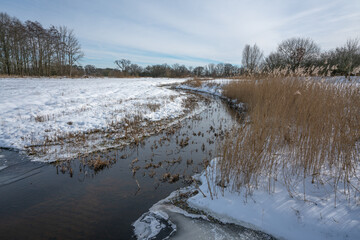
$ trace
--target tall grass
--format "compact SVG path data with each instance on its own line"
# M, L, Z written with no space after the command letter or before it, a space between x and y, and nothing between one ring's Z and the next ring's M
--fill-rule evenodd
M224 87L224 96L246 103L248 115L244 123L240 128L234 129L222 145L220 154L222 158L218 165L220 169L220 184L225 185L231 182L235 190L245 189L247 193L250 193L261 184L265 184L270 192L276 181L283 181L288 188L290 194L292 194L292 184L300 179L304 180L304 200L306 197L305 180L310 178L312 183L323 184L329 183L336 194L339 183L344 184L345 194L352 192L359 193L360 182L359 178L360 120L360 87L350 84L338 85L297 78L269 78L262 80L248 80L232 82Z

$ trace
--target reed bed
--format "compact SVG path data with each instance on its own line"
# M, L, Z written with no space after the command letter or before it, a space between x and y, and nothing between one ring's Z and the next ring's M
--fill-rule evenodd
M253 190L262 186L272 191L278 180L283 182L292 196L295 190L294 185L303 182L303 196L306 201L306 181L321 186L330 185L335 194L335 202L338 187L341 183L342 194L349 196L354 193L359 195L360 178L360 160L359 156L360 144L360 86L352 84L330 84L325 82L302 78L267 78L260 80L249 79L242 81L236 81L224 86L224 95L231 99L235 99L246 104L247 116L244 122L240 128L234 128L221 145L219 167L218 185L225 186L232 184L232 188L237 191L245 190L247 194L251 194Z

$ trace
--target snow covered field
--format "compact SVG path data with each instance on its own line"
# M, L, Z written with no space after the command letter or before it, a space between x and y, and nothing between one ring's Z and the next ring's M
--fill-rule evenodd
M41 144L48 139L58 136L100 130L104 133L110 133L115 126L125 127L124 119L129 120L141 115L144 128L148 121L152 122L162 120L174 119L182 115L185 110L183 103L189 96L163 87L157 87L161 84L180 83L187 79L48 79L44 78L38 79L0 79L0 147L5 147L25 150L27 146ZM232 191L230 187L223 190L216 186L215 178L207 178L204 171L198 178L201 182L200 189L206 196L200 193L187 199L187 203L190 207L201 210L223 222L238 224L269 233L276 237L288 239L360 239L360 204L359 195L348 199L339 193L334 207L334 193L332 189L311 184L311 179L306 179L307 201L303 201L302 194L290 196L286 187L279 181L270 194L264 189L258 189L246 197L241 193ZM170 232L174 230L181 231L179 221L191 229L199 226L199 231L209 232L214 229L211 225L201 226L208 218L204 215L193 215L173 206L163 205L163 203L170 204L168 199L155 205L134 224L136 234L145 238L153 236L160 232L159 226L166 228ZM200 87L180 85L180 88L201 91L220 96L222 93L221 86L230 80L207 81ZM61 155L67 157L75 156L77 150L70 153L68 149L56 145L46 154L47 158L37 159L50 161ZM99 139L95 138L80 145L82 151L99 147ZM233 232L222 232L221 227L213 232L221 239L225 236L232 236ZM210 167L206 170L208 176L216 176L215 160ZM294 192L302 193L303 181L299 181L299 185L293 186ZM346 80L334 80L334 83L348 84ZM198 188L193 187L185 190L193 192ZM344 189L339 188L337 192L342 193ZM202 220L195 223L193 218ZM360 172L360 165L356 171ZM0 170L5 167L0 165Z
M42 78L5 78L0 80L0 147L12 148L22 150L27 146L40 145L45 141L60 135L66 135L95 130L102 130L111 129L111 126L122 124L124 119L130 119L138 116L149 121L156 121L175 118L183 114L183 101L188 97L184 95L169 89L157 86L161 84L168 84L183 81L187 79L159 79L145 78L123 79L101 78L78 79ZM60 147L56 149L59 157ZM48 158L49 162L55 158Z

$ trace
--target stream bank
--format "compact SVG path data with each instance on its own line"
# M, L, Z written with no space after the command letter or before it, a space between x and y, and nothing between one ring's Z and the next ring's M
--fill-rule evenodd
M206 108L201 112L189 119L182 120L180 128L169 129L144 139L137 145L130 145L122 149L115 149L102 153L94 153L84 158L101 159L113 162L97 172L83 164L83 158L64 162L65 167L54 164L36 163L26 159L20 172L13 171L11 167L0 170L0 179L18 179L14 181L0 183L0 231L3 238L8 239L134 239L132 224L155 203L165 198L173 191L188 186L191 182L191 176L202 171L204 164L215 156L217 147L216 142L222 139L230 127L239 122L236 112L231 109L221 100L207 97ZM13 151L13 155L3 154L9 162L23 157Z

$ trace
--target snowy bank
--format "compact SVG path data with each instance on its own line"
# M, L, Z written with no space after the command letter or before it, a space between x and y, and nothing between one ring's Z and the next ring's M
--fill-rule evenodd
M61 136L67 136L94 131L112 131L114 126L125 125L124 119L132 120L138 116L147 121L157 121L165 119L175 119L184 113L183 101L187 99L186 95L169 89L157 86L164 84L179 83L187 79L138 78L125 79L101 78L78 79L42 78L1 78L0 83L0 147L23 150L28 146L38 146ZM61 156L61 150L65 156L69 150L63 151L61 146L54 146L57 157ZM98 141L86 142L90 147L98 145ZM52 161L56 159L50 156L47 160Z
M165 199L160 201L152 206L148 212L143 214L138 220L133 223L134 233L137 239L191 239L197 240L218 239L234 240L239 239L273 239L270 235L244 227L232 224L225 224L214 221L200 212L190 212L177 206L179 203L189 196L196 194L197 190L192 187L188 187L173 192Z
M227 101L233 108L238 110L240 112L244 112L245 110L245 104L228 98L223 95L223 87L228 84L234 81L242 81L244 80L236 79L215 79L211 80L202 81L200 86L193 86L190 81L190 84L187 82L180 84L175 87L177 89L194 91L195 92L204 93L212 95L218 97Z
M291 197L286 187L278 181L274 189L270 194L266 189L257 189L250 195L246 196L243 192L239 193L231 190L231 186L223 189L216 185L216 161L212 161L212 165L207 168L200 176L199 179L202 183L199 187L206 196L205 198L202 194L198 194L188 199L189 206L203 211L223 222L233 223L260 230L279 238L290 239L360 239L360 203L358 197L354 199L349 199L341 194L337 195L336 208L334 205L334 194L331 190L311 184L311 179L307 179L306 184L307 193L306 197L307 201L303 201L302 194ZM301 193L303 185L301 180L298 186L293 186L297 191ZM345 189L338 189L339 193Z
M178 85L176 88L179 89L195 91L205 93L207 93L215 96L222 97L223 87L225 85L234 80L228 79L215 79L213 80L209 80L201 81L201 85L197 86L195 86L186 82Z
M338 196L336 207L334 207L334 197L333 193L322 190L311 184L311 180L307 182L307 201L303 201L302 196L290 196L285 186L280 183L276 184L274 191L270 193L264 189L258 189L251 195L245 196L245 194L232 191L230 187L223 189L216 185L216 158L201 174L193 177L202 183L198 186L193 185L173 192L167 198L156 203L133 224L135 236L139 239L154 239L170 237L176 239L185 239L185 235L193 239L271 239L271 235L279 239L312 239L316 240L327 239L360 239L360 203L352 200L348 201L347 197ZM184 200L191 211L178 207L176 202L184 195L188 195ZM229 230L225 225L230 223L240 227ZM219 226L211 219L215 219L225 224ZM184 215L179 223L177 214ZM196 233L192 235L183 234L187 232ZM298 187L302 188L302 182Z

